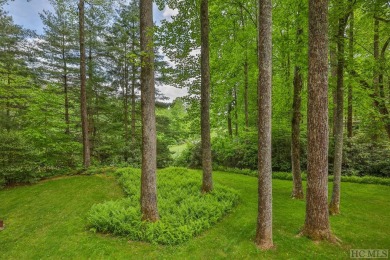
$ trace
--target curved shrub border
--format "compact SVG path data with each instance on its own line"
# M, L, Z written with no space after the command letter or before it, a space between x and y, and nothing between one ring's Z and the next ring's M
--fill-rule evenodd
M201 194L201 176L199 172L192 171L182 168L169 168L158 171L157 183L158 195L158 204L160 220L154 223L145 222L141 221L141 216L139 203L140 199L140 169L124 168L116 170L115 174L126 195L126 198L94 205L90 210L88 220L91 230L106 233L111 233L115 235L125 236L132 240L171 245L182 243L199 234L203 231L209 228L218 221L232 209L238 203L238 194L232 189L216 184L214 190L208 194Z

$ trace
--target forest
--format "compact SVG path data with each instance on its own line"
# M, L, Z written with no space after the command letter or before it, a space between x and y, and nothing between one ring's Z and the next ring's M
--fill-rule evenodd
M331 259L389 257L390 234L385 224L390 222L390 30L390 3L385 0L214 0L129 0L48 0L49 5L38 14L44 28L33 30L16 23L7 8L14 1L0 0L0 246L0 259L66 258L174 258L200 258ZM26 9L37 0L23 1Z

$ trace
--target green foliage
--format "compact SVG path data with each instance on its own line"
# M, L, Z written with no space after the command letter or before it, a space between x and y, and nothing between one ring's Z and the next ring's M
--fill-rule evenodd
M173 158L172 160L172 155L169 149L169 145L171 144L170 140L167 139L162 136L158 136L157 143L157 167L159 168L163 168L167 167L172 164Z
M186 147L175 160L174 164L175 166L179 166L193 168L200 168L202 164L201 163L201 144L202 143L198 142L193 143L191 142L192 143L187 143Z
M386 140L371 141L365 134L358 133L351 139L346 139L343 151L344 157L342 175L347 176L355 175L358 176L366 176L390 177L390 143ZM231 138L230 137L218 136L212 138L212 152L214 167L218 166L229 169L243 169L244 172L257 169L257 132L248 132L240 136ZM275 172L287 172L291 171L291 142L289 136L281 134L273 134L272 167ZM175 158L174 164L178 166L197 168L201 168L201 147L199 141L194 143L188 143L186 148ZM307 148L305 136L301 136L301 167L304 172L307 166ZM333 151L334 147L330 141L329 157L330 173L332 173Z
M111 201L101 204L94 205L91 209L88 219L90 227L100 232L111 233L118 235L125 236L132 240L145 241L162 244L177 244L182 243L199 234L204 230L209 228L218 221L228 212L234 207L238 200L238 195L232 189L219 185L215 185L215 189L209 194L202 194L200 184L201 177L199 173L190 171L183 168L168 168L158 172L158 204L160 216L160 220L154 223L145 222L141 221L140 202L140 170L129 168L125 168L115 171L119 181L127 197L116 201Z
M258 147L257 136L257 132L251 131L236 137L217 136L212 139L212 149L213 163L224 167L255 170L257 167L258 156L257 151ZM286 137L273 136L273 142L272 167L274 171L291 171L291 156L290 139ZM193 168L201 168L201 149L200 142L195 142L193 143L188 143L187 146L175 160L175 165ZM301 162L304 169L306 166L306 149L304 144L306 140L302 140L302 148L301 150L302 158Z
M384 177L390 177L390 142L386 140L382 140L378 142L373 142L370 140L366 140L365 136L361 134L357 134L351 139L347 139L344 148L344 172L348 175L357 175L359 176L368 175Z
M239 137L233 139L229 138L217 137L213 139L212 148L215 153L215 158L214 162L219 165L223 165L228 167L239 168L243 168L256 169L257 165L257 147L258 145L256 140L257 134L256 132L248 132L245 136Z
M357 176L341 176L341 181L344 182L356 183L367 184L374 184L381 185L390 186L390 178L384 178L372 176L365 176L361 177ZM216 166L214 169L216 171L220 171L233 173L256 177L258 176L258 172L254 170L246 169L231 168L227 167ZM294 176L289 172L272 172L272 178L275 179L292 181ZM303 181L307 181L307 175L304 171L301 175ZM333 183L333 176L329 174L328 181Z
M38 163L35 161L36 151L31 149L31 148L21 134L17 132L12 132L0 131L0 139L2 140L0 143L0 187L8 184L12 184L21 182L26 183L32 183L36 181L39 177L38 169L39 167Z

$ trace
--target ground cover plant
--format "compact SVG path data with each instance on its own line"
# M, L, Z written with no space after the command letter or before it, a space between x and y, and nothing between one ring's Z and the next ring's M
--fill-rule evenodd
M169 168L158 171L158 200L160 220L156 222L150 222L142 221L141 213L139 204L140 198L140 170L131 168L118 169L115 173L119 183L126 195L126 198L94 205L89 214L88 220L92 230L107 233L112 233L116 235L121 235L133 240L164 244L178 244L184 242L197 235L214 224L230 211L238 203L238 196L236 192L230 188L217 184L211 193L201 194L201 187L200 176L183 168Z

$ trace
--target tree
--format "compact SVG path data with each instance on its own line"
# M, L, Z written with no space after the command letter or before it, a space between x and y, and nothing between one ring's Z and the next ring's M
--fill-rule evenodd
M141 58L141 102L142 124L142 162L141 185L141 211L143 220L154 222L158 220L159 216L157 206L157 187L156 164L156 133L155 110L155 94L154 71L153 27L153 11L152 0L140 0L140 36Z
M209 113L210 91L210 76L209 53L209 29L208 6L208 0L201 0L200 14L201 24L201 131L202 153L202 161L203 177L202 192L209 192L213 189L212 172L211 145L210 134L210 117Z
M353 136L353 84L351 79L348 85L348 103L347 124L347 130L348 138L352 138ZM349 47L348 60L349 66L353 67L354 51L354 12L352 9L351 12L349 22L349 29L348 33L349 39L349 44L348 49Z
M138 2L133 2L128 5L124 5L117 11L117 15L115 16L113 25L110 27L106 36L107 56L109 60L107 65L108 75L116 90L121 93L121 99L123 103L122 113L123 131L122 136L124 137L122 149L124 162L133 162L138 161L136 154L140 149L138 134L136 130L136 115L139 111L137 104L139 102L137 93L139 89L140 68L139 55L139 11Z
M258 194L259 198L257 227L256 236L256 245L262 249L268 249L273 247L272 230L272 163L271 152L272 148L271 143L271 124L272 78L272 4L271 0L259 0L259 44L258 48L259 52L259 70L258 93L258 114L259 118L258 129L258 138L259 142L258 157Z
M33 72L27 64L29 49L27 44L30 33L13 22L12 18L0 9L0 138L2 141L0 143L0 185L19 182L25 182L33 180L37 170L37 158L38 151L33 147L25 130L29 125L31 120L26 118L26 114L31 110L30 105L33 101L33 94L36 87L34 83L35 76Z
M303 45L303 41L302 37L303 31L301 19L303 5L302 1L298 1L298 6L296 32L296 43L295 60L296 64L294 70L294 76L293 85L294 89L293 104L292 132L291 151L292 169L293 181L293 185L292 198L299 199L303 199L304 197L302 185L301 171L300 164L300 140L301 102L301 95L303 84L302 66L299 58Z
M80 0L78 5L79 11L79 33L80 55L80 91L81 95L80 102L81 117L82 127L83 154L83 164L85 168L89 167L91 163L90 154L89 140L88 135L88 124L87 105L86 82L86 71L85 56L86 58L85 50L85 46L84 23L84 0Z
M337 42L337 70L336 97L336 113L334 116L334 134L335 140L334 159L333 172L334 176L332 198L329 206L330 214L334 215L340 213L340 200L341 178L342 165L343 145L344 114L344 65L345 61L344 40L345 29L347 24L350 11L344 11L344 0L339 0L337 4L339 17L338 22L338 29L336 38Z
M327 32L328 28L328 0L309 0L309 59L308 82L308 165L307 188L306 216L302 234L314 240L331 239L331 234L329 222L328 199L328 134L329 130L328 121L328 40Z
M54 10L53 12L45 10L40 15L42 21L44 25L44 32L43 41L39 42L40 47L39 56L43 58L41 71L48 75L47 76L46 81L50 82L57 81L61 82L64 95L64 118L66 126L65 133L69 135L71 131L70 122L71 122L70 113L71 86L76 83L71 81L74 79L76 74L75 65L76 58L74 54L77 50L76 31L77 31L76 22L77 17L72 13L67 2L62 0L51 0L50 2Z

